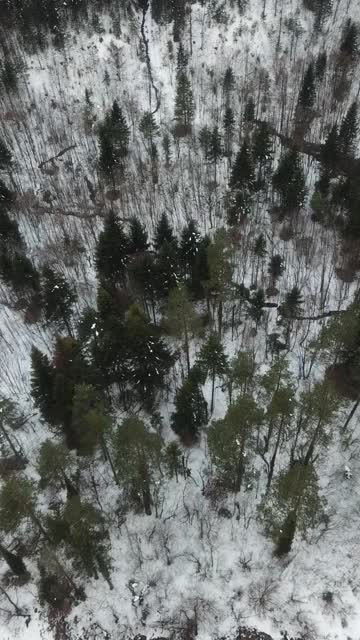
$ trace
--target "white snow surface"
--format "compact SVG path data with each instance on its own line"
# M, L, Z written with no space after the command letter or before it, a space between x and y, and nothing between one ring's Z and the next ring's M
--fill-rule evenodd
M319 462L320 483L330 517L329 527L311 531L305 541L298 536L287 561L273 558L273 543L265 537L257 511L266 474L259 460L260 479L257 486L239 496L229 497L225 504L232 514L231 519L220 518L201 492L210 467L205 433L200 444L187 452L191 477L178 481L159 478L158 517L129 514L120 522L114 512L120 496L107 467L99 459L93 464L101 503L110 520L113 591L103 579L86 581L86 601L73 608L68 618L75 640L80 640L86 628L90 638L103 638L105 629L112 638L129 638L140 632L150 637L166 635L186 620L184 612L199 607L199 640L230 635L241 625L254 626L279 638L281 629L316 640L360 639L360 586L358 521L360 516L359 476L360 472L359 420L354 416L348 449L336 438ZM59 223L51 207L92 213L84 180L85 175L99 189L96 167L96 135L85 135L81 126L85 88L89 88L98 120L118 97L131 124L133 146L142 144L136 129L140 114L149 108L147 73L139 41L140 16L136 14L132 21L123 23L120 40L111 35L109 17L103 16L104 34L89 37L85 32L69 34L65 65L63 53L50 48L38 55L28 57L24 84L34 105L24 117L33 133L30 141L24 126L2 121L3 131L17 158L14 177L20 189L19 220L33 258L39 265L50 246L54 263L62 268L82 293L81 307L93 302L96 292L93 260L94 237L101 227L101 219L91 218L90 222L66 214ZM304 65L326 44L335 48L339 43L341 25L347 17L360 18L359 3L339 0L336 18L328 20L323 34L313 36L313 15L303 10L300 0L282 1L281 46L277 49L280 14L272 0L267 2L265 21L261 19L263 1L251 0L244 16L228 8L229 24L221 26L209 18L207 7L193 6L193 53L190 63L196 103L196 128L219 117L222 103L220 80L226 66L232 65L236 76L235 104L245 105L238 87L254 87L261 67L269 73L270 85L266 116L279 125L279 71L282 60L288 77L288 119L292 97L297 95ZM344 307L356 287L337 280L333 267L342 258L333 236L307 220L303 226L311 248L308 254L296 248L296 241L282 242L266 214L266 202L260 204L258 218L275 252L284 254L287 268L280 287L285 291L296 282L302 290L308 310L313 311L324 279L330 283L321 309ZM24 324L21 314L4 305L0 306L0 392L15 399L34 417L20 438L31 463L25 472L36 480L35 461L40 442L50 435L35 413L30 396L30 351L32 343L50 354L54 336L35 325ZM211 232L203 190L195 199L186 182L192 177L187 162L186 140L173 150L174 166L170 174L164 172L155 191L136 172L138 158L133 157L133 184L116 204L120 212L136 211L151 233L162 210L169 210L177 230L193 212L204 231ZM158 28L148 15L146 26L154 80L161 92L161 106L156 118L165 131L172 127L177 56L168 56L172 25ZM32 618L27 628L23 619L0 615L0 640L54 640L53 627L38 602L36 583L10 589L12 597ZM230 331L225 333L225 347L229 356L241 348L255 348L259 364L264 368L264 331L252 338L248 322L231 341ZM64 263L60 242L64 229L81 237L87 250L78 269ZM252 265L246 228L239 242L238 278L250 285ZM298 375L304 350L300 340L309 329L308 341L319 328L319 323L303 324L290 354L291 368ZM54 177L37 170L38 163L72 143L78 147L57 162L59 170ZM290 57L291 35L284 25L290 16L297 18L302 30ZM171 400L161 402L165 439L175 438L168 423L172 409ZM53 194L52 204L35 219L37 202L47 189ZM140 593L144 589L144 604L134 607L128 581L135 580ZM222 417L226 409L226 397L217 387L214 417ZM265 610L256 605L256 595L267 584L270 593ZM223 225L220 202L215 203L214 227ZM311 183L316 177L316 165L303 158ZM33 173L24 170L24 155L35 157ZM220 181L225 185L228 172L225 161L220 168ZM331 606L321 597L329 590L335 595ZM316 121L312 130L313 138L323 139ZM276 315L269 310L267 322L275 328ZM34 578L38 577L36 566L26 559ZM346 464L351 468L352 478L343 477ZM103 84L105 69L110 74L110 85ZM320 367L314 367L311 380L321 373ZM32 209L25 198L38 198ZM198 152L201 173L207 170ZM30 214L38 227L29 224ZM210 397L208 384L203 391ZM217 91L209 90L217 82ZM342 115L348 104L341 105Z

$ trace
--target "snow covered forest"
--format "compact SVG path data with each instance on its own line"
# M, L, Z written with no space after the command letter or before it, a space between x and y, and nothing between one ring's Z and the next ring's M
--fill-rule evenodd
M0 0L0 640L358 640L360 636L360 285L360 11L359 0Z

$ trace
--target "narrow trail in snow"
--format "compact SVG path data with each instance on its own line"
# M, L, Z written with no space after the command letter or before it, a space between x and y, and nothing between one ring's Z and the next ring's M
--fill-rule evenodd
M152 111L152 115L156 114L160 107L160 96L159 91L156 85L155 85L153 76L150 56L149 51L149 41L146 36L145 29L145 25L147 13L149 9L150 4L150 0L141 0L140 3L142 7L143 14L141 26L141 30L142 38L144 43L145 51L145 55L151 88L152 88L155 94L156 102L156 108ZM151 89L150 91L150 105L151 103Z

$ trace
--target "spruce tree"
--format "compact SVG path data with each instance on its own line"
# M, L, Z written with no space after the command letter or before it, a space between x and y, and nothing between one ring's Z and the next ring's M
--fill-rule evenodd
M143 253L147 251L149 245L147 232L144 226L136 216L132 216L130 220L129 236L128 245L128 253L131 255L139 253Z
M129 242L120 222L114 212L110 211L105 218L103 231L100 233L98 243L96 249L96 265L99 279L112 284L124 283L126 275L126 268L128 260Z
M223 122L224 133L225 145L225 155L230 158L232 154L232 142L234 133L235 125L235 118L233 110L230 106L227 106L225 110Z
M165 241L168 243L172 243L175 242L175 237L171 226L168 219L166 212L163 212L159 220L156 225L153 243L155 250L159 251Z
M244 121L247 122L253 122L255 118L255 105L254 100L252 96L250 96L247 101L245 105L244 112Z
M30 259L21 251L10 251L10 247L4 247L0 255L0 276L7 285L13 288L16 293L25 293L33 294L39 292L40 280L38 272Z
M162 244L157 256L155 266L155 279L154 283L158 298L161 300L167 297L170 290L177 287L180 281L180 270L179 253L176 241L168 242L166 239Z
M167 305L165 311L165 320L166 326L170 334L183 341L184 348L187 366L187 375L190 376L190 340L194 335L199 334L200 328L200 319L196 313L186 288L183 284L171 290L168 299Z
M204 374L205 376L210 375L212 384L210 412L212 415L214 408L215 386L216 377L223 377L227 371L227 357L224 352L223 346L221 342L220 338L217 334L211 333L207 341L202 347L199 354L197 363L200 369Z
M250 304L248 312L250 316L254 321L256 325L256 330L261 322L264 316L265 295L263 289L259 288L261 289L256 290L249 300Z
M171 426L173 430L180 438L185 445L193 445L199 438L200 429L206 425L208 416L207 404L196 376L190 374L181 387L177 390L175 398L175 410L171 416Z
M217 309L218 331L220 336L222 335L223 321L223 311L225 303L228 298L232 288L232 280L234 269L231 257L230 240L229 236L224 229L218 229L214 236L213 242L209 244L207 251L207 256L208 272L209 276L205 284L208 295L212 298Z
M60 273L55 271L48 265L43 268L42 275L42 284L41 295L45 318L49 322L65 326L69 335L72 335L72 330L70 325L70 321L72 314L74 305L77 299L75 290Z
M116 155L117 158L122 162L128 154L129 147L130 131L125 118L117 100L115 100L112 107L111 114L111 127L110 131Z
M327 64L327 56L326 51L321 51L318 55L316 59L315 66L315 73L316 79L320 82L322 81L325 75L326 68Z
M209 161L213 164L214 170L214 179L215 185L217 180L217 165L223 154L223 150L220 132L219 133L219 128L216 126L212 129L209 141L208 157Z
M271 278L272 286L275 286L276 282L282 275L285 268L284 266L283 259L279 254L276 254L271 257L268 267L268 272Z
M159 133L159 128L156 122L155 117L151 112L145 112L141 118L139 128L145 139L152 141Z
M111 420L104 401L99 393L94 386L86 384L75 385L72 410L72 429L75 435L78 454L84 456L91 456L97 447L103 443L104 436L109 429L111 424Z
M251 395L244 394L238 398L228 409L224 419L213 421L208 430L208 443L210 456L220 475L228 490L238 493L241 489L254 451L257 431L263 420L263 412Z
M132 496L138 500L145 514L150 515L153 502L152 493L155 471L159 466L162 447L162 439L155 433L150 431L143 421L139 417L131 416L124 419L117 429L114 435L113 444L115 455L115 464L118 476L130 497Z
M321 149L321 162L325 170L329 170L334 171L337 165L341 148L338 130L336 124L332 126L326 139L324 144Z
M340 152L346 155L353 155L356 149L356 145L358 130L358 106L355 100L350 106L347 112L345 117L342 122L339 133L339 144Z
M195 265L197 261L201 236L198 230L197 225L194 219L190 219L186 226L182 229L179 252L179 255L185 276L189 278L191 283L193 279L193 273Z
M1 207L1 199L0 202L0 247L7 249L6 247L20 251L24 249L24 242L21 234L19 230L18 222L10 218L5 208L5 206Z
M66 446L61 443L57 443L47 439L41 444L38 457L37 470L41 479L40 482L41 489L50 486L53 488L58 489L66 487L68 483L71 483L70 476L73 465L71 455Z
M305 72L302 83L298 99L298 105L303 109L309 109L313 108L315 101L315 78L314 65L311 61Z
M289 150L281 157L276 171L273 176L272 182L275 190L279 195L283 215L288 215L297 210L303 205L306 193L305 178L303 170L298 153L294 150Z
M8 170L12 165L13 161L11 152L5 142L1 137L0 139L0 170Z
M42 418L47 422L51 424L54 424L53 405L53 392L55 371L47 355L42 353L33 345L31 353L31 363L32 367L31 378L31 394L34 401L35 407L39 409Z
M21 557L15 553L11 552L4 546L0 543L0 554L8 565L11 571L17 576L21 577L21 578L29 576L27 569Z
M185 72L180 72L177 76L176 94L175 103L175 119L177 124L176 133L180 136L188 135L191 131L195 108L190 80L189 80Z
M340 46L340 53L344 61L345 62L354 63L357 59L360 53L359 30L357 24L353 22L351 18L348 18L343 29L342 34Z
M187 52L186 52L182 43L183 42L180 42L178 47L177 54L177 71L180 72L185 72L188 64L189 56Z
M253 159L257 166L257 179L258 187L263 186L265 176L268 174L272 161L272 138L269 125L265 122L261 122L256 129L253 138L252 151Z
M225 71L223 79L223 89L226 98L228 102L228 100L232 91L234 90L235 86L235 78L234 73L232 67L229 66Z
M167 468L170 478L172 478L175 476L177 483L178 481L178 477L181 467L181 463L182 451L180 445L175 441L173 441L168 443L165 450L164 457L165 464Z
M247 190L251 191L254 185L254 178L255 180L253 161L250 150L249 144L247 139L245 139L239 152L238 153L233 167L229 185L231 189Z

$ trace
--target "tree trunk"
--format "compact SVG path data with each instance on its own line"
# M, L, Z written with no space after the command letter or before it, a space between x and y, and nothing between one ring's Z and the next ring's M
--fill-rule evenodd
M313 455L315 446L322 426L322 422L320 419L315 430L312 438L307 452L305 456L303 464L308 465Z
M213 373L212 376L212 385L211 402L210 412L212 415L214 408L214 401L215 383L215 373Z
M221 338L222 333L223 315L223 302L221 301L219 302L218 311L218 329L219 335Z
M354 404L346 420L342 429L342 433L344 433L346 430L358 407L360 403L360 397Z
M283 432L284 423L284 419L282 419L279 427L275 448L273 454L270 460L269 467L267 483L266 493L269 491L273 476L274 473L275 463L281 439Z

